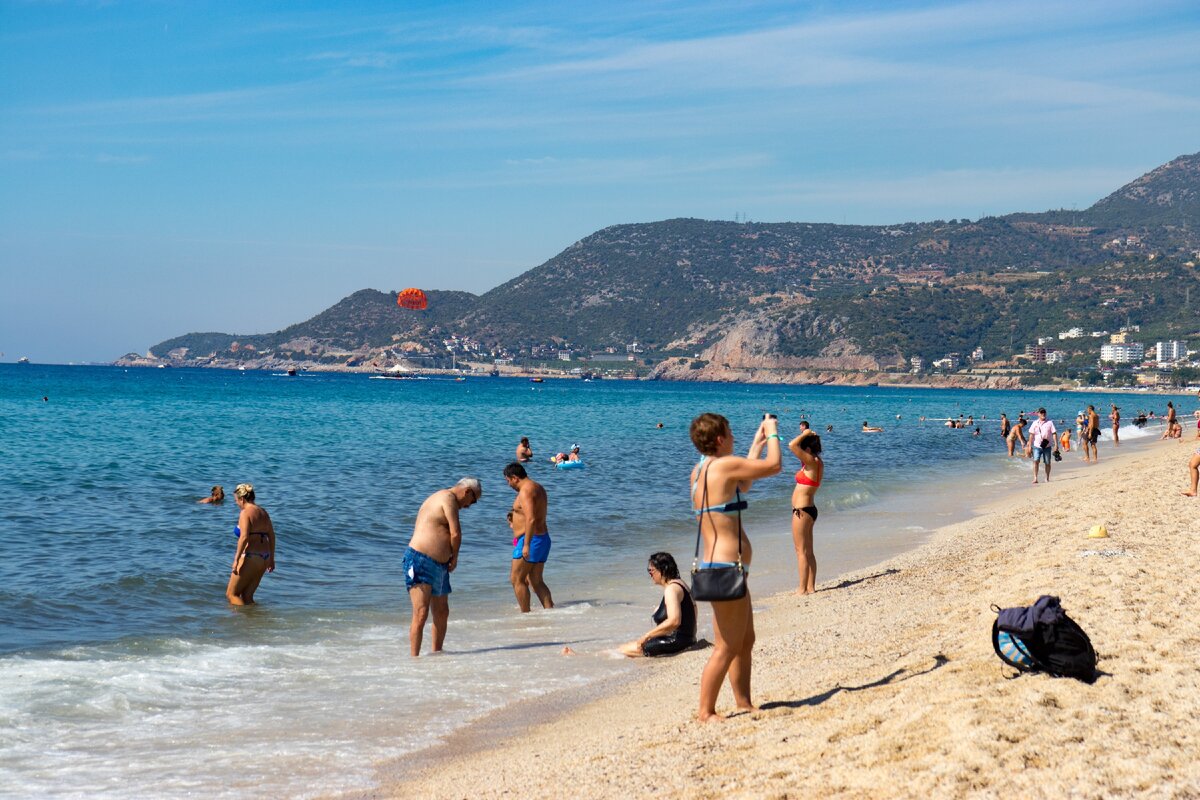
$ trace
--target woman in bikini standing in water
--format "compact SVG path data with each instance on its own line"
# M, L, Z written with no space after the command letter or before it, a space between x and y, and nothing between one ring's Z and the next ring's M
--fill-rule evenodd
M747 568L753 559L751 543L740 525L740 512L747 504L734 496L749 490L754 481L777 474L782 466L776 418L769 416L760 424L746 458L733 455L734 439L727 419L719 414L705 413L694 419L690 427L690 437L702 457L691 473L691 501L699 525L703 551L701 565L729 566L739 561ZM751 654L755 639L751 596L748 590L740 600L711 601L715 644L701 676L698 718L702 721L721 720L715 709L721 686L727 674L737 708L746 711L754 709L751 699ZM765 460L757 458L765 444L767 452Z
M788 444L789 449L802 463L802 468L795 473L795 486L793 491L791 528L798 562L799 578L798 595L812 594L815 590L816 562L813 544L813 531L818 512L815 502L815 495L823 479L824 464L820 456L822 449L819 436L810 430L805 430Z
M233 562L233 567L226 593L227 598L231 604L239 606L253 604L255 592L264 574L275 570L275 534L269 514L255 503L254 485L244 483L237 486L234 495L241 512L234 532L238 539Z

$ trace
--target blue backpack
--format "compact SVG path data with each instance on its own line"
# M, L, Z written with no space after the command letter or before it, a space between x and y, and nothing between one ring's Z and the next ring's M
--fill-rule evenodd
M1096 654L1086 633L1061 607L1059 597L1043 596L1032 606L1001 609L993 604L998 616L992 628L993 647L999 658L1007 664L1023 672L1044 672L1056 677L1071 677L1090 684L1098 678Z

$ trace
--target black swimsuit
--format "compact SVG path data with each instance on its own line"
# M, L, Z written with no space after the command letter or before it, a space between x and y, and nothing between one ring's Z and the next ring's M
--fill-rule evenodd
M684 595L681 605L681 619L679 627L668 635L655 637L646 641L641 648L644 656L657 656L674 654L693 646L695 642L696 621L695 608L689 589L682 581L674 580L683 589ZM667 618L665 595L652 618L655 624L662 624Z

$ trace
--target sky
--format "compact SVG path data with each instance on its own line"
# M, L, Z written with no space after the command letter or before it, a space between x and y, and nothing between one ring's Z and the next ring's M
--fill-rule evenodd
M540 264L601 227L682 217L879 224L1087 206L1150 169L1200 146L1200 3L1184 2L754 2L358 2L92 2L0 2L0 361L104 362L186 332L262 333L304 320L359 289L442 288L482 293Z

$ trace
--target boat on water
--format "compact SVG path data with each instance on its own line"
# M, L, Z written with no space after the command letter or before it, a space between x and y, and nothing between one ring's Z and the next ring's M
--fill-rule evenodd
M29 364L30 360L26 357L19 357L16 363L21 364Z
M544 379L540 377L533 377L529 379L531 383L543 383Z
M289 368L286 373L288 377L293 377L297 376L297 370L294 368Z

